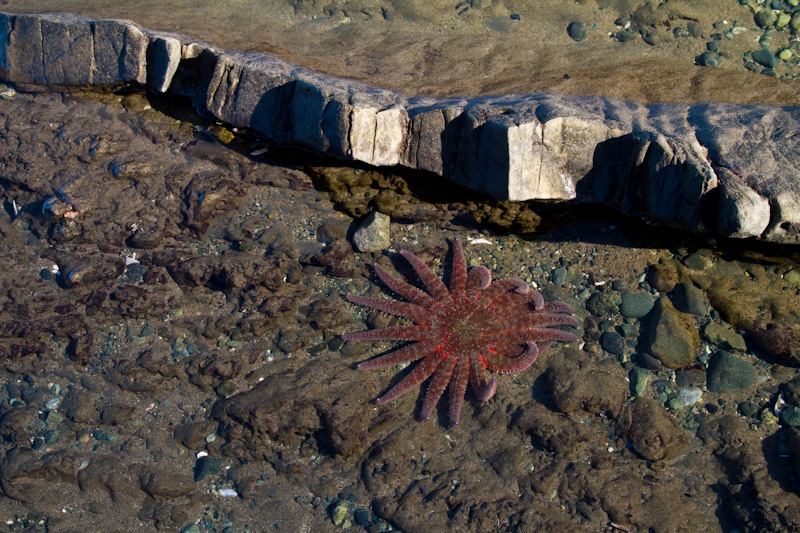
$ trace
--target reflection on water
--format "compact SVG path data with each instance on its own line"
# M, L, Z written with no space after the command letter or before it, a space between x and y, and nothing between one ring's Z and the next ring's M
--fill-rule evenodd
M797 41L791 41L795 23L789 6L770 24L753 16L759 5L753 0L751 9L735 0L654 3L638 0L565 2L561 0L523 1L364 1L314 2L298 0L243 0L235 2L153 1L132 2L61 0L8 1L3 9L11 11L72 11L98 17L130 19L148 28L177 31L228 49L263 51L322 72L358 79L403 92L409 96L424 94L441 96L510 93L549 92L617 97L646 103L661 101L720 101L797 105L800 101L797 80L780 83L768 75L753 75L748 69L791 78L797 74ZM578 21L586 28L586 39L575 41L566 31L570 23ZM754 60L752 54L764 46L770 55ZM698 62L720 66L698 67Z

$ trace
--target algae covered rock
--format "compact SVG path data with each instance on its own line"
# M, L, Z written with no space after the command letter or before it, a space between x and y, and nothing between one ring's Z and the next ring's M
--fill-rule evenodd
M682 453L686 449L689 439L687 434L659 403L652 399L640 397L634 402L631 415L631 424L628 435L634 450L645 459L652 461L657 461L673 459Z
M652 318L649 322L642 338L642 350L649 353L658 359L666 366L673 369L678 369L693 362L700 343L700 335L691 318L687 315L676 310L670 301L666 298L660 298L656 303Z

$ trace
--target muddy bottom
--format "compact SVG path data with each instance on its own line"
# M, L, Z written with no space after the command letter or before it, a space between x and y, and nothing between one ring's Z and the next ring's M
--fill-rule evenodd
M511 210L469 192L447 204L431 189L431 178L400 177L368 169L334 167L203 121L180 103L139 94L67 95L45 93L0 100L0 243L4 259L0 277L0 439L0 514L6 531L336 531L568 531L797 530L800 526L796 458L800 449L800 380L797 376L800 275L791 258L766 251L730 252L706 239L656 230L631 221L587 218L542 235L548 211L531 203ZM353 365L392 348L392 343L341 342L340 333L401 324L401 320L346 303L346 292L391 299L369 264L375 263L420 285L397 251L410 249L440 275L449 269L451 240L463 241L469 266L485 265L495 278L517 277L575 308L580 341L552 346L522 374L498 375L498 393L484 404L468 391L458 427L450 427L444 398L427 422L417 421L422 397L416 389L385 405L372 402L411 369L357 371ZM355 252L350 239L363 214L375 209L391 214L391 249L373 253Z

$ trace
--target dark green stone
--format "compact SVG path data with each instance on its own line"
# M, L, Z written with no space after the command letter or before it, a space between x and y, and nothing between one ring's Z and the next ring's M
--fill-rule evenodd
M762 9L755 14L755 21L758 26L762 28L766 28L773 25L777 20L777 15L770 9Z
M778 63L778 59L772 52L762 49L752 52L752 59L761 65L768 68L774 68Z
M568 34L573 40L577 41L581 41L586 39L588 34L588 29L585 23L578 21L574 21L568 25L567 30Z
M625 43L635 40L638 34L629 30L619 30L615 35L618 41Z
M697 63L701 66L715 67L719 66L720 62L720 57L718 53L712 51L708 51L703 53L699 55L697 59Z
M755 368L749 363L740 359L728 352L723 350L719 350L713 355L709 361L707 372L707 384L709 392L722 393L732 390L744 389L750 386L755 382L756 374Z

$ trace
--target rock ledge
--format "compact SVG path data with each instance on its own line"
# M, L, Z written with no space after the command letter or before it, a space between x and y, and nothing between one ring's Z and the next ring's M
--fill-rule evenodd
M406 99L402 94L353 81L320 74L261 53L227 52L176 34L148 31L126 20L94 20L67 14L23 15L0 13L0 78L13 83L64 86L129 84L188 97L226 123L255 130L273 142L301 147L338 158L382 166L403 166L430 172L502 200L574 201L609 205L627 214L649 218L687 230L783 243L800 243L800 196L795 185L800 151L800 108L719 104L660 104L649 106L598 97L571 97L549 94L443 99L425 97Z

